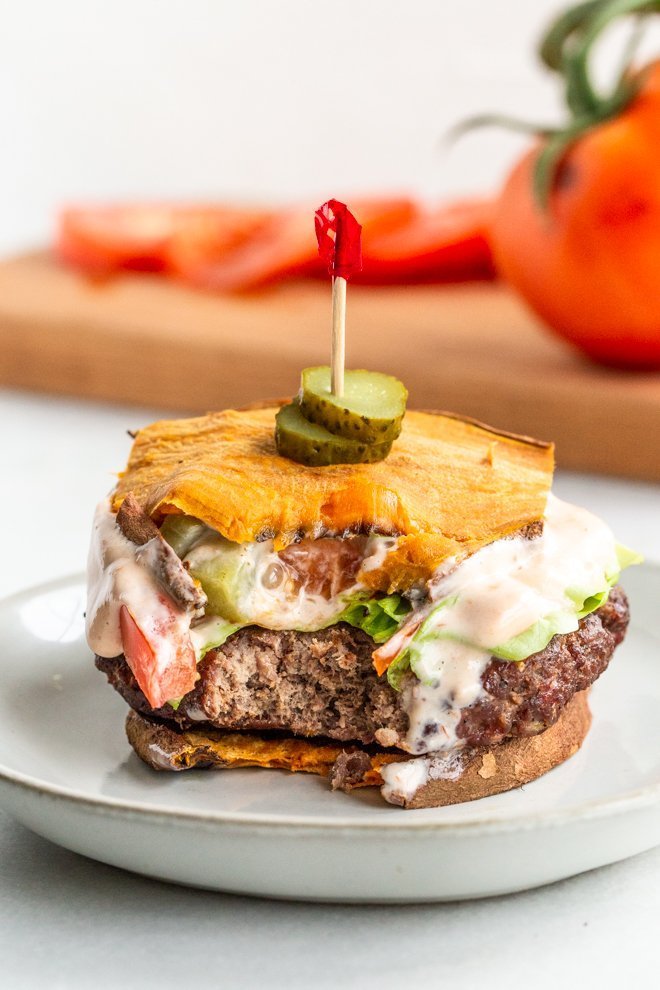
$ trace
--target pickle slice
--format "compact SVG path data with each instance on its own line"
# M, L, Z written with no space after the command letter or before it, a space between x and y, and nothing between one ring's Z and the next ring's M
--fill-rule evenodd
M294 402L282 407L276 415L276 442L278 454L308 466L324 466L346 463L371 463L385 459L391 448L391 441L375 444L371 444L348 439L335 435L324 428L308 421L303 415L298 402Z
M399 435L406 405L407 391L404 385L395 377L382 373L363 370L350 370L345 372L343 396L339 397L331 393L331 373L328 365L303 369L299 399L301 410L306 419L344 438L370 444L391 442Z

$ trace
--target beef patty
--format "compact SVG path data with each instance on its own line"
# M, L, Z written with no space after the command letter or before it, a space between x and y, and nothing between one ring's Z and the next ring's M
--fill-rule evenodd
M273 631L253 626L238 631L222 646L209 652L199 665L199 682L174 711L169 705L155 711L149 706L123 656L110 659L96 657L96 665L134 710L177 724L181 729L212 727L236 730L279 730L303 736L325 736L337 741L396 746L406 734L409 719L402 707L402 694L391 688L385 677L378 677L372 665L373 641L364 632L341 624L316 632ZM617 585L606 604L582 620L577 631L555 636L544 650L519 663L493 659L482 674L482 683L488 694L464 710L456 732L470 746L494 745L509 737L533 735L552 725L575 693L589 687L606 668L627 627L629 615L626 594Z

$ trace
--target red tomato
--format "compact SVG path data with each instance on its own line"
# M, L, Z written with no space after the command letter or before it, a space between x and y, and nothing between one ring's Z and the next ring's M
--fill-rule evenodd
M143 205L91 208L70 208L61 213L56 250L61 259L94 275L104 275L121 270L172 271L192 281L202 281L205 267L235 249L258 230L273 214L266 210L217 205Z
M312 209L298 207L279 211L223 205L143 205L96 208L70 208L61 214L56 251L61 259L93 275L102 276L123 270L171 271L192 285L215 290L249 290L281 280L299 277L327 277L327 270L318 255L312 223ZM364 270L355 278L366 284L433 282L492 277L493 270L488 237L491 207L488 202L470 200L426 212L407 198L377 198L351 203L362 228Z
M188 637L184 641L176 642L172 635L173 631L172 626L159 631L166 637L170 634L167 643L167 655L163 657L153 648L125 605L122 605L120 612L120 628L125 658L149 704L156 710L170 700L182 697L193 688L197 678L196 661L195 653Z
M378 236L366 236L363 240L363 269L355 281L370 284L438 282L466 280L477 278L492 278L495 274L489 240L493 203L485 200L467 200L448 204L432 210L419 208L407 224Z
M642 85L636 97L618 115L588 129L568 148L557 171L547 210L537 204L533 187L533 172L538 149L531 150L516 165L501 191L493 227L493 242L499 271L550 328L596 361L619 368L660 369L660 157L660 62L655 62L641 74Z
M248 240L237 250L230 253L216 263L209 264L197 284L216 290L249 290L284 279L310 275L328 275L319 257L313 223L313 208L299 207L280 212L253 237ZM410 199L389 199L351 201L351 207L363 229L363 238L382 234L408 222L414 213L415 207Z
M361 537L355 537L347 540L340 540L329 538L305 539L298 543L291 544L279 553L279 557L293 577L298 588L304 587L307 593L320 595L329 600L353 585L364 559L366 539Z
M93 274L104 275L121 269L160 270L165 266L164 255L165 247L173 233L176 209L172 206L158 205L69 208L64 210L60 217L55 252L64 261Z
M212 280L214 267L229 253L237 249L260 232L273 217L273 211L262 208L246 208L225 206L182 211L177 217L175 229L165 249L165 260L167 268L192 284L206 285Z

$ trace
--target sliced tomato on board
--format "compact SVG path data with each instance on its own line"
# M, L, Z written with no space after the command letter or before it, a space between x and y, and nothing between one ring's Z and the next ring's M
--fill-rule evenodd
M248 239L273 215L265 209L205 204L143 204L90 208L70 208L63 211L60 217L56 251L61 259L94 275L104 275L123 270L172 271L184 278L195 275L200 264L216 260Z
M151 644L138 625L126 606L122 605L120 612L120 624L122 643L126 660L137 681L140 688L153 708L159 708L168 701L182 697L194 687L197 676L195 653L189 638L177 640L173 634L173 622L164 626Z
M312 220L314 208L306 206L281 211L255 235L234 251L217 260L210 260L207 265L200 265L194 283L203 287L217 290L246 291L285 279L306 276L327 276L327 270L319 258ZM415 213L415 204L408 198L375 198L361 201L351 200L351 208L362 225L364 238L373 235L379 236L405 225Z
M103 275L124 269L159 271L165 267L165 248L174 230L176 208L172 206L155 205L122 205L103 207L73 207L63 210L60 216L56 244L56 253L60 259L93 274Z
M493 205L489 200L475 199L446 204L434 209L419 208L409 222L393 231L363 239L363 270L355 279L356 284L402 284L455 281L494 277L495 273L490 244L490 233Z
M204 284L209 278L209 272L229 253L236 250L264 229L274 215L274 211L259 207L217 206L195 210L191 209L182 212L177 216L174 231L165 249L165 260L167 269L183 279L194 284Z
M211 290L246 291L287 279L306 277L327 277L327 271L318 256L311 220L313 208L305 206L275 211L264 208L203 204L152 204L70 208L61 213L55 253L63 260L98 278L126 269L171 273L190 284ZM486 200L467 200L427 210L408 198L376 197L350 203L362 227L363 271L354 279L363 284L402 284L453 281L493 277L494 270L490 246L491 202Z

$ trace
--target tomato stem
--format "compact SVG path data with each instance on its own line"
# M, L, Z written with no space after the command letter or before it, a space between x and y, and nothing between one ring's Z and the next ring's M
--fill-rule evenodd
M565 47L569 39L582 27L585 20L593 15L596 8L600 6L602 0L588 0L574 7L570 8L557 17L547 31L540 44L539 53L541 59L550 70L558 72L562 71Z
M632 71L632 58L643 28L643 20L647 15L660 12L660 0L585 0L561 13L551 24L539 44L539 54L544 65L563 79L565 98L570 115L564 123L556 127L540 127L498 114L487 114L472 118L452 130L450 137L456 137L475 126L496 125L534 134L544 140L535 160L533 179L535 197L542 210L547 210L561 160L571 145L586 132L621 113L637 94L641 80ZM601 94L593 84L590 63L592 51L603 32L614 20L631 16L638 18L636 27L625 49L623 64L610 91Z
M592 82L590 63L592 50L604 31L614 20L631 15L641 16L660 11L660 0L588 0L562 13L549 29L541 43L539 51L544 63L564 78L566 101L572 117L548 140L537 156L534 171L534 190L539 205L546 210L561 159L569 147L587 131L622 112L638 92L638 83L631 72L631 63L642 26L639 22L626 48L624 61L615 84L609 93L599 94Z

